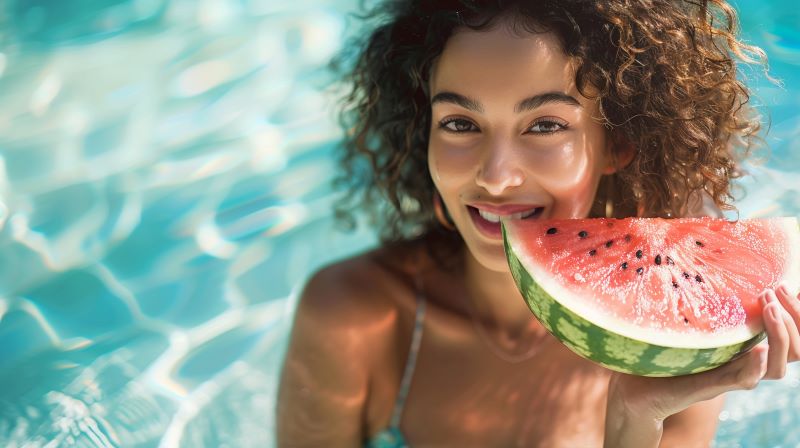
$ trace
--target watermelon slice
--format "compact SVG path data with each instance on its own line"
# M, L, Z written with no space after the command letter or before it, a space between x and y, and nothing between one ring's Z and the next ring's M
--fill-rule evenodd
M709 218L685 219L629 218L622 219L513 220L503 221L504 244L512 276L533 313L548 330L576 353L613 370L645 376L674 376L705 371L725 363L751 348L765 337L758 294L766 288L776 288L782 281L795 292L800 278L800 234L796 218L753 219L734 222Z

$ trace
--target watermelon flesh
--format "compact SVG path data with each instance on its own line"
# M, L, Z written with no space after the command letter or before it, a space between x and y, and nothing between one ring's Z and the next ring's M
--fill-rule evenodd
M719 366L755 345L765 337L758 296L761 291L785 283L794 291L800 278L800 234L796 218L782 218L730 221L708 218L677 219L630 218L624 219L510 220L503 221L503 234L512 275L532 311L547 329L578 354L615 370L646 376L672 376L698 372Z

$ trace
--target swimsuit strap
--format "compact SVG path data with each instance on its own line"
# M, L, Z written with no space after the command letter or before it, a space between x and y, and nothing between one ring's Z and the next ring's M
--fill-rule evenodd
M391 419L389 425L390 428L399 428L401 418L406 399L409 391L415 367L423 332L426 300L423 293L421 276L418 271L416 278L416 284L417 288L416 301L416 310L415 323L413 331L412 340L398 394Z

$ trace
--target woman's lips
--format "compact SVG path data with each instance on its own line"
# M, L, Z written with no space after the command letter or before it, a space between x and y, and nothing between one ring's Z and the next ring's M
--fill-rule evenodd
M482 235L492 239L499 239L502 237L501 224L500 222L492 222L485 219L481 216L477 208L470 206L466 206L475 226ZM536 219L541 215L544 208L539 206L533 214L523 219Z

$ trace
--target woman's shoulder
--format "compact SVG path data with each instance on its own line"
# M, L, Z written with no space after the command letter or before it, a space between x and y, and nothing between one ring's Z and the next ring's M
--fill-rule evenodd
M401 323L413 316L413 245L401 244L376 248L327 265L317 270L305 284L295 313L288 350L284 364L278 401L278 437L285 445L295 440L307 440L314 436L303 423L319 418L327 422L327 431L322 433L325 439L346 441L347 445L356 445L363 432L364 412L377 395L380 403L390 403L392 394L385 391L392 389L383 383L399 370L395 349L398 343L398 328L412 327ZM315 445L325 445L321 440Z
M414 307L415 287L415 277L424 261L420 261L424 256L424 249L418 242L408 241L381 246L326 265L314 272L305 285L298 307L298 312L315 321L316 325L325 326L357 328L379 321L396 320L399 314Z

